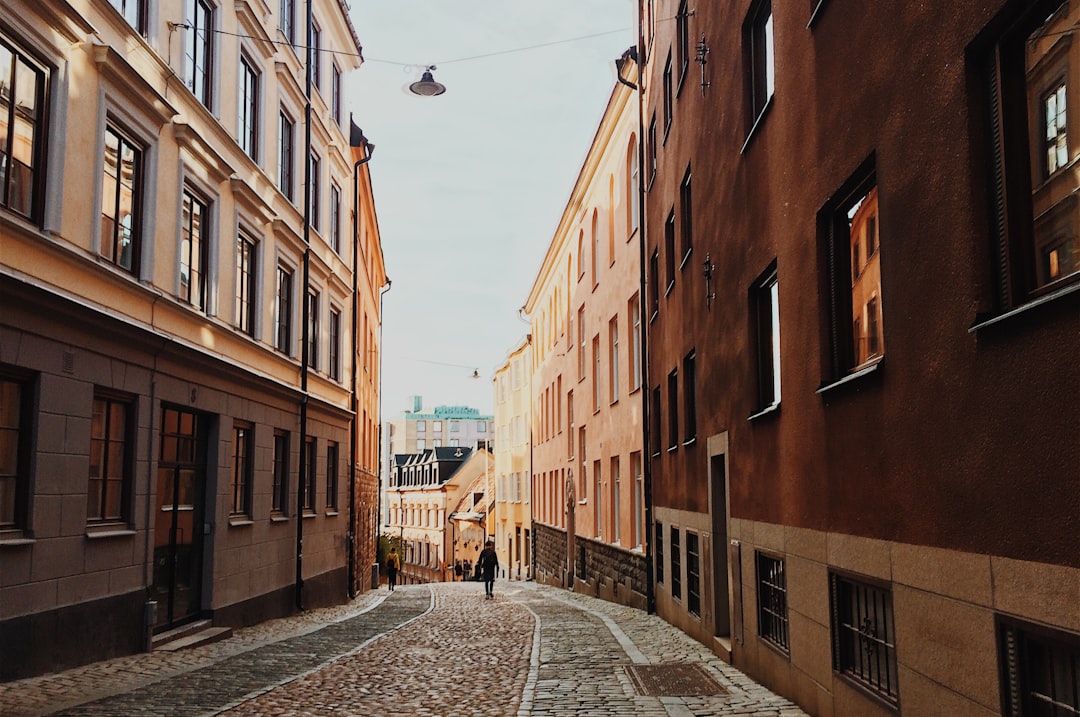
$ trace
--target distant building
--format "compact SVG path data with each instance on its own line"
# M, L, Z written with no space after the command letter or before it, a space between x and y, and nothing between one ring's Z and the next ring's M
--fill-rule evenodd
M498 557L511 579L528 579L532 577L531 491L532 487L530 436L532 349L531 341L525 340L512 351L507 360L495 373L495 416L494 420L495 450L495 505L493 531Z
M642 391L638 179L637 94L620 81L614 87L591 146L523 308L531 323L532 372L530 377L532 464L532 527L535 533L536 580L589 592L617 602L645 607L647 596L644 520L645 513L642 447ZM632 86L638 72L632 51L616 62L618 71Z
M388 508L391 515L386 533L401 540L402 580L406 582L435 582L452 580L455 554L465 554L453 544L460 529L451 517L457 511L464 492L478 480L489 482L493 460L488 451L456 447L429 448L414 454L398 454L394 456L393 473L388 490ZM487 511L484 501L478 501L483 508L476 520L483 524ZM458 516L468 521L472 516Z
M379 288L386 282L367 169L358 172L359 227L353 226L354 162L368 154L367 141L349 129L342 78L361 65L360 44L343 2L314 0L317 51L308 63L300 3L4 0L0 13L0 681L144 650L151 636L204 618L223 626L240 626L307 607L343 602L361 584L347 547L373 497L354 494L354 477L371 487L377 455L377 382L356 383L357 353L378 361ZM313 80L310 155L304 141L307 74Z
M385 490L390 482L390 471L394 455L420 453L429 449L445 447L459 447L472 449L481 446L487 447L494 436L493 416L481 414L478 409L465 406L437 406L431 411L424 411L422 396L411 396L409 410L384 422L384 469L382 513L384 526L389 524L389 507L385 499Z
M1080 714L1080 203L1080 45L1076 36L1080 5L1060 0L968 0L952 3L896 3L640 0L644 154L647 480L652 498L648 531L656 612L762 683L820 716Z

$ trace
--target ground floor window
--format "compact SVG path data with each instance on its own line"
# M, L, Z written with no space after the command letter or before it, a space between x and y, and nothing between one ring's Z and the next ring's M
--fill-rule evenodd
M783 559L760 552L756 552L758 612L758 634L763 639L787 653L789 649L785 568Z
M898 687L894 620L891 589L833 573L830 577L830 596L832 615L833 668L844 677L867 689L873 694L892 704L898 701Z
M1004 713L1009 717L1033 715L1047 715L1055 717L1068 717L1080 715L1080 636L1011 621L1002 621L999 626L999 660L1005 705Z

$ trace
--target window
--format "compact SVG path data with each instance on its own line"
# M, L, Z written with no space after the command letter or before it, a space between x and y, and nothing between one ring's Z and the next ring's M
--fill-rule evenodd
M689 12L687 6L687 0L681 0L676 15L676 39L677 61L679 70L678 79L678 86L680 90L687 72L690 60L689 53Z
M594 413L600 410L601 402L601 367L600 344L599 334L592 339L593 386L593 409Z
M578 280L580 281L584 276L585 268L585 254L584 231L582 228L579 232L577 251Z
M423 452L426 448L426 439L417 439L417 446L416 448L417 452Z
M456 447L460 445L460 440L456 438L452 438L454 439L450 439L450 444L449 442L450 447Z
M585 378L586 361L585 346L586 328L585 324L584 305L578 309L577 316L578 337L577 342L579 377L580 381Z
M272 502L272 512L282 515L287 514L288 496L288 481L290 437L288 432L275 428L274 435L273 465Z
M245 53L241 53L239 113L238 122L238 138L241 149L253 160L258 161L260 75L256 69L255 64Z
M666 286L665 293L669 293L675 285L676 250L676 237L675 214L674 208L672 208L665 223L665 252Z
M332 66L331 107L332 116L335 122L340 125L342 121L342 72L335 62Z
M416 423L416 428L417 432L426 432L426 421L422 420L418 420Z
M1002 618L999 622L999 662L1001 674L1004 711L1005 717L1021 717L1025 715L1049 715L1064 717L1080 715L1080 636Z
M106 127L102 203L101 254L107 260L131 273L136 273L139 259L141 205L141 194L143 153L141 148L110 124Z
M309 290L307 298L308 300L308 332L307 336L308 344L307 348L308 356L308 366L317 371L319 363L319 335L320 323L319 319L320 305L320 295L318 292Z
M341 252L341 190L335 182L331 182L330 201L330 245L334 252L340 254Z
M477 432L482 433L487 432L487 425L486 421L477 421Z
M683 359L683 364L684 424L684 444L692 442L696 437L696 352L692 351Z
M1080 181L1074 171L1060 171L1073 163L1075 148L1068 143L1069 95L1076 96L1067 86L1075 74L1070 68L1069 39L1074 20L1068 3L1052 1L1023 4L1006 23L1010 27L984 55L989 105L988 147L994 171L989 187L994 204L993 213L996 217L994 254L998 274L994 297L995 311L1003 313L1080 279L1080 239L1075 228L1080 209L1075 196Z
M305 456L305 463L303 479L304 495L302 503L305 513L314 513L316 504L316 458L317 442L314 436L306 436L304 444Z
M878 193L874 181L872 158L838 193L838 201L827 206L820 215L828 252L828 303L831 312L830 337L832 380L836 380L878 361L884 353L882 294L880 262L881 250L878 220ZM872 244L875 250L871 257L862 249ZM771 284L761 286L774 292ZM875 237L868 242L868 234Z
M640 452L633 452L630 457L631 461L631 470L634 477L634 487L631 505L634 523L634 547L639 548L643 547L643 527L644 485L643 476L642 457Z
M640 200L639 193L640 172L638 150L636 137L632 136L627 151L627 178L625 190L627 212L626 225L628 227L627 242L639 228L640 211L639 204Z
M896 651L891 590L830 573L830 595L833 620L832 629L833 668L845 678L865 688L885 701L895 704L898 700Z
M668 402L667 406L668 410L668 451L677 449L679 442L678 390L678 369L676 368L669 373L667 386L668 392L667 396Z
M659 286L660 282L659 271L659 259L658 250L654 250L650 258L649 265L649 271L647 279L649 283L650 317L650 322L657 318L659 309Z
M294 200L293 162L294 158L294 121L282 110L279 116L279 141L278 164L278 187L282 193L290 202Z
M774 93L775 71L774 54L773 19L770 0L759 0L751 9L743 28L747 66L748 93L751 130L767 108Z
M600 460L594 460L592 465L593 479L593 521L595 528L595 537L602 539L605 537L603 528L604 514L602 505L604 489L603 489Z
M657 171L657 143L656 122L655 111L650 120L647 142L649 147L648 182L648 187L651 187Z
M679 528L675 526L671 526L670 531L670 549L671 571L670 588L673 599L681 599L682 593L681 539L681 533Z
M762 638L785 653L789 651L788 616L786 598L786 584L783 559L756 551L758 614L758 634Z
M689 614L700 617L701 612L700 601L700 558L699 537L695 532L687 531L686 537L687 549L687 607Z
M456 420L450 420L449 423L449 432L459 432L460 428L460 422Z
M327 441L326 468L326 505L327 509L333 511L337 509L338 505L338 495L339 447L337 442L331 441Z
M663 73L663 98L664 120L664 141L666 142L673 120L673 88L672 65L672 58L669 50L665 63Z
M655 537L655 579L657 584L663 584L665 580L664 559L664 541L663 524L658 521L655 524L654 539Z
M206 270L208 250L206 233L209 222L207 203L189 190L184 189L182 201L180 271L180 298L199 310L207 310L206 295L207 291Z
M312 82L315 88L321 89L321 40L322 34L321 29L316 22L313 21L311 27L311 42L308 51L308 65L310 69Z
M443 422L440 420L434 420L433 423L433 432L441 432L443 429Z
M693 243L692 230L692 201L691 168L688 164L680 189L680 213L682 246L681 251L682 257L680 265L684 266L691 252Z
M574 399L573 390L567 392L567 418L568 422L567 441L567 457L571 459L574 457L574 437L575 433L574 429L575 425L574 416Z
M19 375L0 373L0 454L3 458L0 462L0 531L26 527L29 484L29 444L31 433L30 419L31 413L31 384Z
M252 486L254 467L254 439L253 426L249 423L242 421L235 421L233 428L233 462L231 515L238 516L251 517Z
M284 36L290 44L295 44L295 18L296 14L295 7L295 0L281 0L280 9L279 27Z
M584 426L578 428L578 452L579 468L580 500L587 500L588 496L588 485L585 474L586 470L586 427Z
M656 457L660 456L662 439L661 432L661 419L660 415L661 407L660 403L661 395L661 390L658 384L652 391L652 400L649 406L649 415L652 456Z
M110 0L110 4L115 7L117 11L121 13L127 22L141 34L145 35L146 31L146 15L143 0Z
M34 221L40 219L44 180L46 117L45 109L49 77L49 71L23 52L4 35L0 34L0 141L0 206Z
M619 397L619 365L620 361L619 352L619 341L618 318L614 316L609 322L609 403L615 403Z
M434 439L433 442L433 447L438 448L438 447L442 447L443 444L441 439Z
M340 380L341 374L340 358L341 356L341 311L331 306L329 317L328 337L329 363L327 370L330 377L335 380Z
M641 311L639 297L636 293L629 303L628 312L630 316L631 330L630 338L631 340L629 362L630 360L631 391L639 389L641 385Z
M279 265L277 271L277 288L275 310L275 347L280 351L291 356L292 344L292 309L293 273L290 268Z
M236 288L235 314L237 328L250 336L254 336L255 303L256 255L256 243L242 233L237 238L236 276L235 280Z
M592 243L591 268L591 279L594 287L598 284L599 278L599 270L601 253L600 250L600 235L598 229L598 211L594 209L592 215L591 225Z
M132 418L130 400L98 394L93 400L87 509L87 519L89 523L105 523L126 522L131 482L131 457L130 453Z
M320 186L321 182L320 171L321 163L318 155L312 152L310 156L309 211L312 226L316 231L320 230Z
M760 411L776 406L780 401L780 336L777 267L775 262L760 276L753 286L751 296L753 323L755 334L753 344L756 348L757 366L757 401L756 410Z
M186 30L185 47L185 83L202 105L210 109L212 97L212 79L215 71L212 52L213 44L213 9L207 0L186 0L186 22L190 27Z

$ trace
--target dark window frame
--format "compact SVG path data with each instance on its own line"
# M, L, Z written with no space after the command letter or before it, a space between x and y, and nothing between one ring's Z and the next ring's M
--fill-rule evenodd
M32 438L35 432L36 377L31 372L0 366L0 397L7 401L10 394L4 389L4 384L16 386L19 395L11 399L17 404L13 407L5 407L0 401L0 422L6 415L13 418L13 425L0 425L0 436L15 432L14 438L4 440L15 453L15 461L10 461L14 474L0 476L0 481L6 481L12 487L3 494L10 496L10 508L0 505L0 535L7 531L22 531L28 527L31 474L32 466Z
M1003 717L1044 714L1040 709L1054 703L1064 713L1066 709L1080 715L1080 635L1038 625L998 614L995 618L997 633L999 679ZM1073 683L1062 688L1055 680L1066 675L1073 675Z
M308 303L308 328L307 339L308 365L311 370L318 370L319 362L319 351L320 307L321 293L310 287L306 299Z
M305 452L305 474L302 478L304 486L303 515L312 515L316 513L317 457L317 438L311 434L305 437L304 444L302 448Z
M107 179L112 179L115 187L112 193L115 199L113 206L108 208L113 214L105 214L104 202L109 194L103 187L102 194L101 256L108 262L133 275L138 276L140 269L142 237L143 203L142 199L145 147L111 120L107 121L104 147L106 159L102 177L103 186ZM127 244L130 248L130 254L124 259L125 248L122 233L122 222L118 220L121 209L122 186L127 183L122 179L121 163L130 167L131 217ZM109 173L108 157L111 138L115 138L117 160L115 177ZM130 162L120 158L129 152L132 158ZM111 230L106 232L107 225Z
M255 332L257 261L258 242L248 236L241 230L237 235L237 242L235 287L236 293L234 308L237 328L242 332L254 338Z
M240 90L238 120L238 136L241 149L255 162L259 162L259 143L260 133L259 106L261 90L261 75L254 60L245 52L241 50L240 59Z
M277 268L277 273L275 305L275 348L288 356L292 355L293 346L292 331L293 318L292 314L294 270L280 263Z
M184 302L201 311L208 312L208 283L207 276L210 238L208 234L212 225L211 204L202 194L185 185L182 194L179 296ZM199 216L198 232L195 231L195 223L196 208ZM184 270L186 266L187 272L187 282L185 283Z
M279 23L280 29L290 45L295 45L296 10L295 5L295 0L281 0L279 8Z
M331 379L336 381L341 379L341 310L331 305L328 318L328 363L327 372Z
M214 33L215 11L214 6L207 0L185 0L185 21L189 26L185 31L184 57L185 63L185 85L207 109L213 109L213 78L216 72L214 53Z
M672 452L677 450L680 444L679 427L678 375L680 370L676 367L667 375L667 404L668 434L668 451Z
M831 635L834 671L843 679L870 696L894 707L899 704L898 669L895 641L896 634L891 587L880 582L849 574L829 571ZM867 604L872 602L873 620Z
M665 221L664 230L665 267L666 273L665 297L673 290L676 280L676 256L677 252L676 245L676 217L675 208L672 207Z
M327 441L326 460L326 495L325 499L326 507L329 512L336 512L338 508L339 502L338 492L339 488L339 443L335 441Z
M0 177L0 208L17 214L40 226L42 219L47 173L47 161L48 127L50 116L49 92L54 68L41 61L11 36L3 34L0 27L0 48L10 55L11 63L7 68L0 67L0 82L7 84L9 95L22 96L21 88L18 84L18 68L20 64L34 76L33 107L36 116L29 123L32 128L31 137L30 166L12 156L10 152L0 155L0 164L9 167ZM6 117L7 135L0 138L6 148L14 147L21 143L15 140L18 113L24 122L30 119L25 105L19 114L20 102L9 102L4 110ZM28 199L23 198L15 207L13 196L17 193L22 197L23 193L16 190L25 185L30 195ZM22 175L12 170L17 167L29 177L28 181L19 182L17 177Z
M690 13L688 9L688 0L680 0L676 16L676 45L677 65L679 70L677 79L676 98L680 94L686 77L688 73L690 58L689 29L689 21Z
M655 562L655 580L658 585L665 583L665 568L664 564L665 554L664 538L663 533L664 524L660 521L654 521Z
M687 576L686 585L686 594L687 610L690 615L701 618L700 561L700 542L698 533L687 529L686 534Z
M136 402L133 396L99 388L94 391L93 401L95 413L100 402L104 408L103 435L95 435L95 428L91 425L86 521L88 526L117 525L131 525L131 501L134 489L134 471L136 424ZM111 478L108 474L115 466L109 464L113 456L112 445L121 443L120 476ZM118 514L106 514L110 496L110 483L119 485ZM113 434L113 407L124 407L124 423L119 435ZM99 483L96 513L92 511L91 497L95 480ZM97 470L98 476L94 475L94 453L100 453L100 463ZM101 445L95 452L95 445Z
M147 33L147 22L146 5L145 0L109 0L109 2L124 18L141 36L145 37Z
M758 636L763 640L786 655L790 655L790 641L785 564L784 558L758 549L755 554L757 585Z
M682 599L682 579L681 528L672 524L669 529L670 581L669 587L672 598L681 601Z
M289 432L282 429L274 428L274 435L272 466L271 516L280 516L284 517L288 515L288 500L289 490L288 479L290 464L290 449L291 437Z
M673 81L672 54L669 48L663 71L663 106L664 114L663 141L665 145L673 123L673 111L674 103L673 94L674 90Z
M254 425L247 421L233 420L233 450L232 501L230 516L250 519L252 515L252 494L254 470Z
M683 443L684 447L696 441L697 428L696 387L697 380L696 373L696 349L692 349L684 358L682 367L683 377L684 438Z
M775 57L770 57L770 53L775 54L772 0L758 0L752 4L743 25L742 29L744 54L745 80L745 92L748 121L746 134L748 138L754 135L772 104L776 87L770 87L769 64L775 65Z
M287 200L294 203L295 190L294 171L295 139L295 122L285 110L281 109L279 113L278 172L278 187Z
M692 177L691 166L688 162L680 187L680 209L679 213L680 229L679 233L682 240L682 257L680 263L680 269L685 269L693 247L693 225L692 216L693 212L692 199Z
M782 396L782 387L780 383L780 374L782 357L779 346L774 345L775 323L779 317L777 261L774 259L762 274L756 279L751 288L750 297L753 331L752 344L754 348L756 363L756 393L754 415L779 407Z

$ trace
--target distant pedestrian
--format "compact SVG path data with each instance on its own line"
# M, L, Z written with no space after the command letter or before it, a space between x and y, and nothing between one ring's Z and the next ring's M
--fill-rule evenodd
M494 540L489 539L486 543L485 549L480 554L478 560L478 566L481 570L487 598L493 598L493 586L496 574L499 568L499 564L496 553Z
M454 570L455 574L455 581L461 581L462 579L463 570L461 560L456 561Z
M396 552L396 548L391 548L390 552L387 557L386 562L388 581L388 589L391 591L395 590L398 572L400 569L400 559Z

